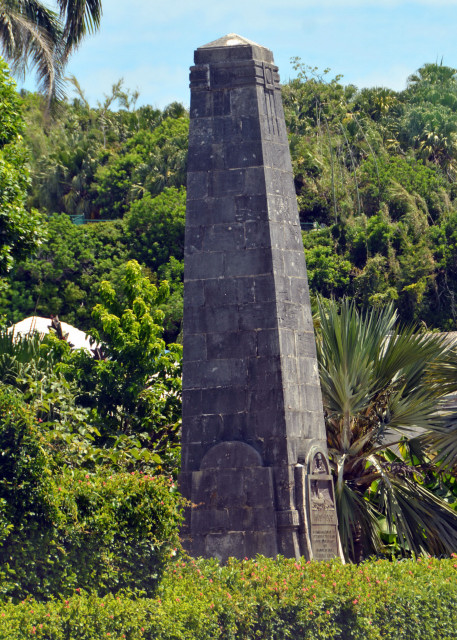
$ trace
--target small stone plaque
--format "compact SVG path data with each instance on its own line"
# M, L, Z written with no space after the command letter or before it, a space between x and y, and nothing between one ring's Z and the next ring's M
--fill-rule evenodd
M338 532L333 480L329 470L329 464L325 452L315 447L310 450L308 458L308 504L312 555L315 560L328 560L338 555Z
M314 560L327 560L336 556L338 552L337 539L337 525L312 525L311 532L311 542Z

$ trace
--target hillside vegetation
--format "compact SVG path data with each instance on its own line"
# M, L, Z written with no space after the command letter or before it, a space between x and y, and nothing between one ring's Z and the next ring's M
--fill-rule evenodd
M284 86L283 94L311 291L326 297L346 295L360 305L380 306L392 301L403 320L423 323L430 329L452 330L456 327L457 255L457 70L438 64L426 64L410 77L402 93L383 88L358 89L307 67L296 60L297 77ZM88 328L98 282L102 279L116 280L118 268L128 259L137 259L153 282L168 278L173 292L166 308L166 338L172 341L179 337L182 308L182 272L188 115L182 106L174 103L162 111L147 106L136 108L137 95L124 90L120 82L97 108L90 108L78 83L73 80L79 96L71 102L63 102L54 120L48 120L41 97L28 93L21 98L26 125L23 136L29 155L31 183L27 206L45 212L47 237L37 253L17 264L10 278L11 288L0 300L0 310L11 323L36 311L40 316L55 313L82 329Z

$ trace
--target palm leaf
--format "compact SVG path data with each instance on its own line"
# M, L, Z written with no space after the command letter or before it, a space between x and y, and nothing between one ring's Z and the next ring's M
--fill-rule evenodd
M348 484L342 484L342 490L336 493L336 503L338 518L338 526L343 552L346 558L354 558L357 553L354 542L355 535L355 531L359 531L362 535L361 543L366 554L376 553L380 551L382 546L381 542L379 525L373 505L362 497L358 491L354 491Z
M102 14L102 5L101 0L57 0L62 19L65 21L64 34L65 47L64 54L64 59L66 59L71 51L78 46L81 41L86 35L94 32L99 28Z

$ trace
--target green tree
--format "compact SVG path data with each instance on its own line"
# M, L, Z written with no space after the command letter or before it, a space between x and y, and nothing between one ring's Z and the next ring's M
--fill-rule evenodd
M451 507L429 490L419 460L412 466L401 457L398 446L414 451L414 437L435 427L440 421L437 410L440 401L457 387L455 376L449 376L449 367L455 367L455 355L440 335L417 333L413 328L395 326L396 315L391 306L361 314L345 299L339 309L335 301L319 308L320 331L317 338L317 347L326 423L329 453L333 467L341 539L346 556L358 562L364 557L382 550L381 530L396 534L399 547L404 552L440 554L454 552L457 542L457 515Z
M148 194L132 204L124 219L127 232L130 249L137 260L155 271L160 266L168 262L171 257L182 259L184 252L184 235L186 196L185 188L179 188L169 187L155 197Z
M0 60L0 180L0 288L5 287L5 281L1 279L11 270L14 260L20 259L33 252L39 245L42 239L42 235L39 229L41 218L37 211L27 211L25 207L26 201L26 195L29 179L26 163L25 149L21 141L22 126L23 122L20 114L19 103L14 84L10 78L6 64Z
M122 269L118 283L114 286L108 282L102 282L99 294L101 302L93 309L95 328L90 332L98 346L96 359L80 349L70 360L67 374L78 382L81 392L81 402L92 409L95 422L105 440L123 438L130 449L144 449L138 456L147 461L153 456L163 456L174 465L176 461L180 422L181 374L181 346L173 344L166 345L162 338L164 314L160 307L168 298L168 282L162 282L158 288L143 274L140 265L135 261L130 261Z

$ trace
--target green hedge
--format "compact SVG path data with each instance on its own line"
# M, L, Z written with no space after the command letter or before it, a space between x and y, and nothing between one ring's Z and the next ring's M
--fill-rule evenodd
M0 640L20 640L33 637L51 640L141 640L244 640L251 639L362 640L453 640L457 635L457 562L455 558L443 560L426 558L391 563L383 560L343 566L337 561L326 563L309 563L280 559L276 561L259 557L256 561L232 561L222 568L214 561L178 560L166 571L154 598L136 598L127 592L100 598L87 592L81 584L70 597L42 604L28 598L19 604L6 603L0 606Z
M152 590L175 547L179 546L178 529L182 501L172 480L167 478L125 473L106 475L73 471L53 478L51 502L55 505L56 521L43 523L42 527L13 529L0 546L0 597L24 598L28 593L40 600L45 600L52 596L71 595L78 586L83 585L101 595L123 589Z
M41 432L31 409L27 407L16 390L0 385L0 598L21 600L30 594L43 602L51 597L70 596L81 584L101 596L124 589L152 591L175 548L179 548L178 530L183 502L172 479L164 476L153 476L138 472L110 472L105 469L97 471L56 467L53 460L53 451Z

